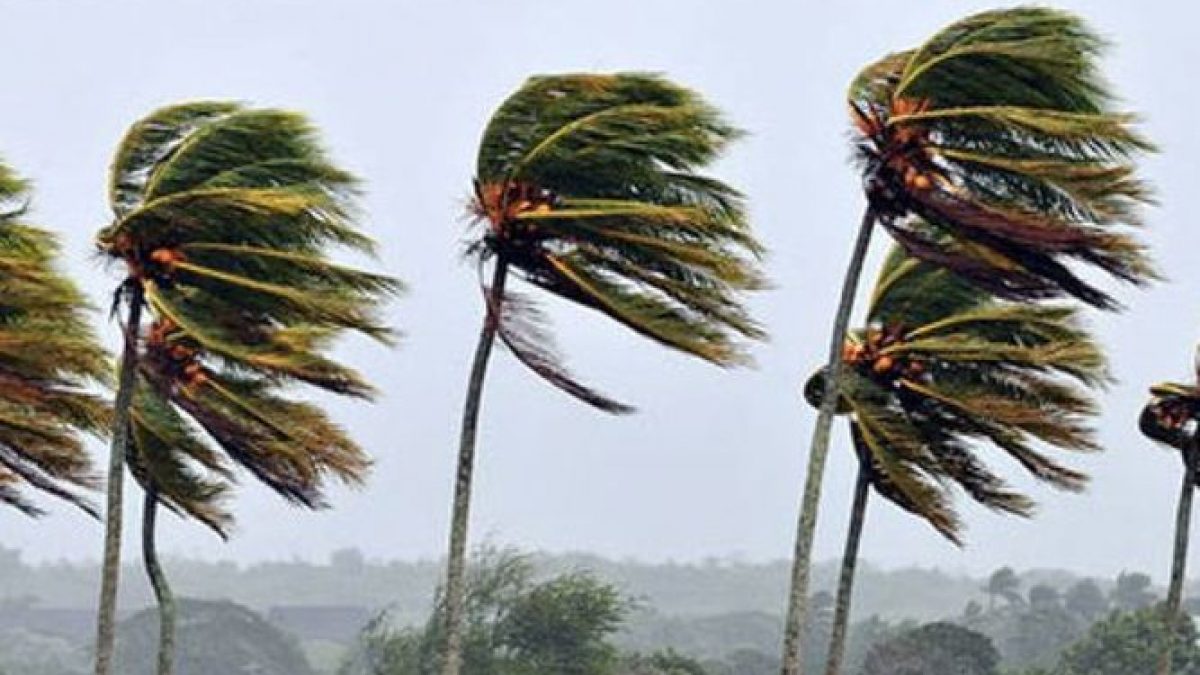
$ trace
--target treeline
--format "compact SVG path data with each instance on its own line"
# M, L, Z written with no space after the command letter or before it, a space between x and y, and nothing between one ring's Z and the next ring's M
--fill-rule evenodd
M398 561L370 560L354 548L334 552L325 563L296 560L241 564L172 557L165 562L184 597L231 600L262 611L278 606L359 606L374 611L388 607L402 623L418 621L428 612L442 565L436 560ZM534 553L529 558L540 577L586 569L640 602L641 606L631 617L633 624L660 627L665 630L675 622L721 616L778 615L782 610L780 595L786 584L786 562L753 563L714 559L692 563L653 563L610 559L595 555ZM972 601L986 609L990 603L1000 609L1010 604L999 592L989 599L989 579L920 568L885 570L867 562L861 566L855 616L861 618L876 616L889 621L905 620L930 621L959 616ZM59 561L34 564L23 561L18 550L0 548L0 605L52 608L89 608L94 605L97 574L96 563ZM1048 587L1065 594L1084 578L1063 570L1033 570L1013 574L1017 593L1028 593L1029 589ZM121 597L123 609L135 611L152 603L150 589L130 563ZM815 567L814 585L819 591L833 589L835 567L831 562ZM1118 585L1117 579L1097 579L1093 582L1101 593L1111 593Z

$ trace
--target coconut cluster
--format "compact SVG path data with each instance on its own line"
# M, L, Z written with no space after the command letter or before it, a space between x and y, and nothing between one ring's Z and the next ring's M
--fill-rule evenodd
M526 182L482 183L476 187L476 199L473 209L476 215L487 220L492 231L497 236L503 238L513 238L523 233L517 217L525 213L547 213L559 205L559 197L548 189ZM526 227L531 234L532 228Z
M889 107L869 110L865 112L855 107L853 116L856 127L872 143L881 185L893 186L892 193L904 193L923 192L945 183L944 177L934 161L929 142L929 129L917 124L890 124L891 118L921 113L929 109L930 101L926 99L897 98L892 100Z
M844 343L842 355L843 362L861 372L877 379L892 381L899 379L918 379L928 371L925 362L910 355L896 355L888 350L905 340L905 330L900 324L887 327L870 327L862 338L851 338Z
M208 376L200 359L200 352L191 342L174 322L166 318L156 320L151 326L146 336L146 359L175 386L194 387L207 382Z
M1200 417L1200 401L1181 397L1167 397L1154 400L1151 404L1150 409L1156 420L1163 428L1177 430L1181 430L1191 421Z

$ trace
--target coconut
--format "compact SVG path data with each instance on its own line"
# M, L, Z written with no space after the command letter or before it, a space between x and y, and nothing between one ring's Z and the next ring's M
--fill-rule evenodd
M895 361L893 357L886 355L882 355L873 363L873 369L876 374L882 375L891 371L895 364Z

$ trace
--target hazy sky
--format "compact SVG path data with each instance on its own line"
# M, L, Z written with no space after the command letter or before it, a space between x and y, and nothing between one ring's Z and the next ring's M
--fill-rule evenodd
M503 349L496 352L483 411L472 536L533 548L587 551L652 560L718 557L765 560L789 555L813 414L797 397L798 385L823 355L837 289L863 201L848 161L844 88L860 66L886 52L912 45L947 22L994 3L947 0L852 2L545 1L413 2L284 1L88 2L4 0L4 104L0 106L0 154L36 183L36 220L63 234L68 266L102 306L117 279L91 256L90 237L106 222L105 179L110 153L128 125L157 106L186 99L228 98L307 111L320 125L335 156L367 180L367 229L382 242L381 267L404 278L412 289L390 313L407 337L396 352L365 343L347 344L344 353L386 392L377 405L338 403L333 410L378 460L367 490L334 494L335 509L315 515L292 509L248 481L237 504L240 526L229 544L170 516L161 522L167 552L244 560L326 556L333 549L355 545L372 557L434 557L443 551L463 386L482 314L474 270L460 259L476 144L491 110L529 74L566 71L658 70L701 91L751 133L716 170L747 193L777 289L752 300L773 339L756 350L757 371L725 371L665 351L592 313L554 304L560 342L579 375L640 406L639 415L613 419L578 404L524 372ZM1130 311L1093 320L1122 382L1105 398L1101 437L1109 452L1076 461L1095 476L1087 495L1061 495L1033 486L1043 510L1032 523L971 510L968 548L956 550L924 526L877 500L870 513L862 555L887 566L914 564L981 571L1002 563L1110 573L1134 567L1166 577L1179 461L1139 436L1134 423L1149 382L1188 378L1200 304L1199 235L1188 208L1197 188L1197 140L1190 65L1200 61L1190 2L1066 2L1117 43L1106 69L1130 107L1145 113L1145 129L1166 151L1145 163L1164 205L1150 214L1148 235L1171 282L1145 292L1121 291ZM57 504L51 516L35 523L6 510L0 517L4 545L21 546L33 559L97 558L102 528ZM817 558L839 552L854 465L840 434L831 457ZM998 465L1013 475L1018 467L997 456Z

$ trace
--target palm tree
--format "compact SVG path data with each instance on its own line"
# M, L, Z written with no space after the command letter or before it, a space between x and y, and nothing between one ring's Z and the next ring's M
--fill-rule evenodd
M815 423L797 531L783 652L784 675L801 673L800 638L805 619L812 549L843 345L864 260L875 225L881 226L912 255L939 265L1001 297L1016 300L1072 297L1105 309L1116 308L1114 300L1070 269L1071 262L1095 268L1124 281L1140 285L1156 276L1141 244L1118 226L1137 223L1140 204L1148 200L1147 187L1135 177L1134 155L1151 147L1132 127L1132 116L1111 111L1111 96L1096 67L1103 44L1078 17L1054 9L1022 7L976 14L944 28L918 48L889 55L865 68L849 89L849 104L867 204L844 282L829 346L827 392Z
M753 260L761 251L747 224L739 192L720 181L696 172L717 157L739 133L695 93L650 74L534 76L504 102L488 124L480 146L471 212L482 226L468 250L481 266L493 262L492 282L484 287L486 312L468 386L455 486L446 586L446 640L443 673L457 675L460 665L464 559L479 406L488 359L497 335L521 363L561 390L608 413L628 413L632 409L579 382L563 367L545 327L544 317L528 298L506 288L510 272L529 285L598 312L663 345L725 367L748 361L736 338L760 338L763 333L741 305L737 294L765 286Z
M123 458L133 457L134 474L147 490L144 535L147 569L164 610L159 672L170 668L172 605L153 543L156 507L161 503L223 532L228 519L218 504L230 469L205 437L228 458L289 501L310 508L322 508L327 478L358 484L370 466L363 451L314 404L291 400L285 390L297 382L348 396L369 397L373 389L360 375L325 355L332 342L350 330L387 343L392 333L377 317L383 299L399 290L398 281L330 262L330 248L337 245L369 254L374 243L355 227L355 179L331 163L318 142L316 131L301 114L221 102L200 102L164 108L133 125L118 148L109 187L115 221L97 236L101 253L124 264L128 272L117 297L130 308L115 416L107 532L96 673L110 673L120 531L120 497ZM148 311L152 322L143 336L141 314Z
M43 509L24 492L27 487L70 503L95 516L97 511L85 494L98 486L81 434L105 435L111 413L104 399L89 392L90 386L109 382L109 362L88 322L89 306L77 287L56 268L60 245L52 235L26 222L30 190L28 184L0 161L0 323L0 502L32 516L42 515Z
M1063 306L1042 306L1000 301L940 266L908 256L897 246L885 263L870 302L867 327L849 335L841 357L846 365L840 380L837 410L848 416L859 472L837 596L836 612L826 673L836 675L841 669L857 554L870 490L919 517L953 542L961 544L961 525L953 506L955 484L975 501L996 511L1031 516L1032 500L1013 490L979 457L993 447L1007 454L1036 478L1064 490L1081 490L1086 478L1040 452L1037 443L1077 452L1097 449L1087 420L1097 409L1088 389L1105 383L1106 365L1099 347L1080 326L1076 309ZM814 406L819 406L826 387L820 372L805 386Z
M1183 466L1182 482L1177 508L1172 566L1165 609L1168 625L1174 625L1180 618L1190 535L1190 524L1194 491L1198 483L1198 440L1200 436L1200 357L1196 363L1197 384L1161 383L1150 388L1152 399L1142 410L1139 421L1140 430L1148 437L1179 451ZM1170 671L1170 649L1174 647L1170 645L1160 664L1158 672L1164 674Z

